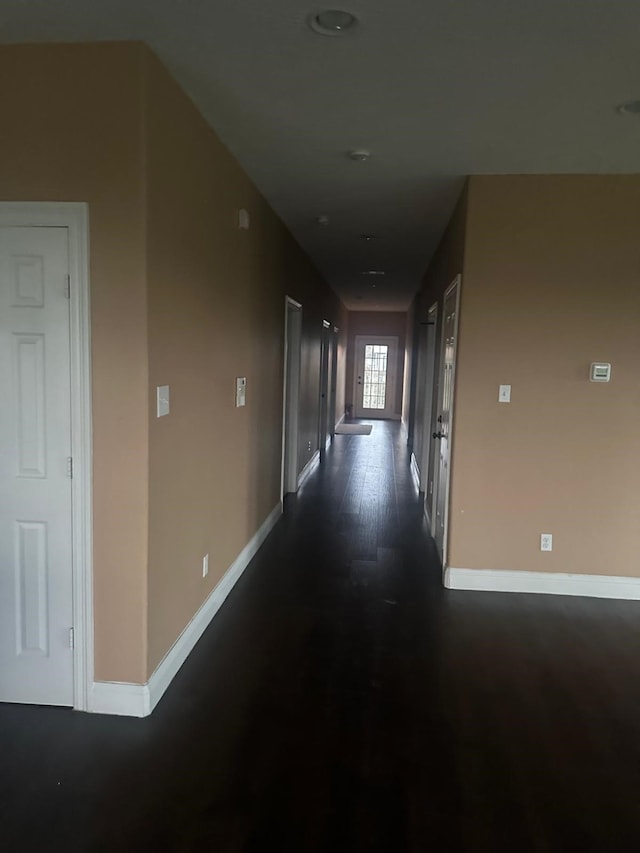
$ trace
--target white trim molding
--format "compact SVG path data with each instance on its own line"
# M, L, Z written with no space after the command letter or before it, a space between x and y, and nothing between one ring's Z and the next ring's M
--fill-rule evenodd
M70 326L71 450L73 463L72 498L72 545L74 660L74 710L88 710L91 700L90 693L93 682L94 652L92 509L92 417L89 252L89 208L85 202L4 202L0 203L0 225L24 227L65 227L68 235Z
M580 596L615 599L640 600L640 578L616 576L588 575L584 574L472 569L450 567L444 571L444 586L449 589L462 590L488 591Z
M145 684L118 682L94 682L90 696L90 705L88 710L94 713L135 717L146 717L151 713L149 685Z
M320 453L317 449L300 473L298 477L298 488L299 490L320 463Z
M138 717L148 716L153 711L181 667L243 573L283 513L280 501L274 508L226 572L188 624L156 669L146 685L118 682L94 682L91 695L90 712Z

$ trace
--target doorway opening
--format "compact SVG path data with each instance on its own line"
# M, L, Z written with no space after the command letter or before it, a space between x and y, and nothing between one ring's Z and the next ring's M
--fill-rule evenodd
M283 401L283 426L281 484L281 501L287 493L295 493L298 489L298 457L299 403L302 321L302 305L289 297L285 298L285 337L284 360Z
M338 369L338 340L339 328L335 325L330 333L329 374L329 433L331 440L335 436L336 418L336 402Z
M323 319L322 326L320 353L319 405L318 438L318 445L320 456L320 461L322 462L331 439L331 431L329 427L329 415L330 411L329 390L330 369L329 371L331 325L329 321Z

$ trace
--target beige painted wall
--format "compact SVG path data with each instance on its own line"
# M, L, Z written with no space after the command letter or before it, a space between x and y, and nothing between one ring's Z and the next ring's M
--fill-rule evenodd
M89 203L93 417L95 673L97 680L145 682L217 581L279 501L285 292L304 303L305 322L301 465L305 462L307 436L317 444L318 400L316 367L320 342L316 330L324 317L341 327L340 393L344 404L345 309L229 154L151 53L141 44L0 47L0 90L6 118L0 138L0 196L3 200L80 201ZM171 415L161 420L155 418L155 386L171 385ZM248 377L247 407L234 408L234 379L241 374ZM252 226L246 234L235 227L238 207L250 210ZM202 555L211 555L208 580L201 578Z
M147 463L147 412L146 309L142 172L140 162L142 136L140 47L121 45L0 46L0 95L4 117L0 139L0 198L6 201L85 201L90 207L90 256L92 341L95 637L95 665L97 678L130 681L144 680L146 665Z
M348 315L348 340L346 364L346 384L345 395L347 404L352 404L355 412L355 391L354 386L356 349L356 339L357 335L378 336L396 336L398 340L398 356L395 380L395 395L394 414L398 416L402 415L404 375L405 340L407 325L407 312L366 312L350 311Z
M531 176L527 177L473 177L470 182L460 330L452 484L450 564L458 567L640 576L640 398L638 378L640 359L640 240L640 176ZM610 385L589 383L588 372L591 361L611 361L613 373ZM512 384L512 402L508 405L496 403L499 383ZM540 532L553 533L553 553L539 552Z
M285 293L303 303L303 342L300 469L317 448L320 331L324 317L341 326L344 310L253 185L156 58L145 52L147 145L147 249L149 324L149 676L226 570L280 500ZM160 420L155 417L155 386L171 385L171 415ZM234 401L236 376L247 376L247 406L237 409ZM250 231L237 229L237 211L243 206L251 215ZM202 579L202 557L209 553L209 577Z

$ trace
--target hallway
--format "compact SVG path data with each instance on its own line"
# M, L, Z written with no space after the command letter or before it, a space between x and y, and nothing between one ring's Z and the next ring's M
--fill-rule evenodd
M379 421L370 436L337 436L323 464L285 505L286 512L150 718L143 720L85 715L59 709L0 706L0 845L4 853L127 853L131 851L211 851L215 853L339 853L450 851L635 851L640 827L640 603L562 597L448 592L441 588L440 571L410 472L405 441L399 423Z

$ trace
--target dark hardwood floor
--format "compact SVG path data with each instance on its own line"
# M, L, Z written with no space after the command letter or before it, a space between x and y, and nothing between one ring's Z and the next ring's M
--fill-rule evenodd
M407 451L397 423L376 422L371 436L337 436L322 466L295 497L287 498L285 515L237 585L152 716L143 720L84 715L69 710L0 706L0 850L78 853L145 851L348 853L447 851L637 851L640 847L640 603L573 598L445 591L409 469Z

